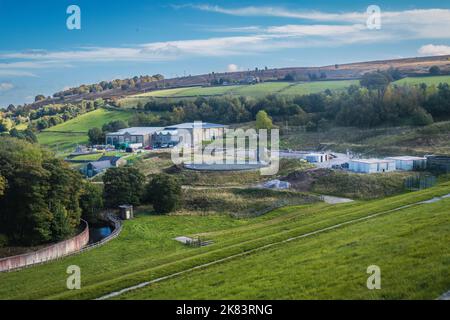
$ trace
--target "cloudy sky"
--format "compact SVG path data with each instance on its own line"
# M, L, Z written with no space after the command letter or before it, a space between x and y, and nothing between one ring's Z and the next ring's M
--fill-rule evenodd
M274 1L227 0L223 1L164 1L48 0L42 1L0 0L0 107L32 101L36 94L48 95L72 86L139 75L160 73L168 77L215 72L253 69L259 67L316 66L350 62L418 56L450 54L450 2L429 0L367 1L352 0ZM81 10L81 30L67 29L67 7L75 3ZM376 4L381 10L381 28L372 28L378 20L370 19L369 29L367 8Z

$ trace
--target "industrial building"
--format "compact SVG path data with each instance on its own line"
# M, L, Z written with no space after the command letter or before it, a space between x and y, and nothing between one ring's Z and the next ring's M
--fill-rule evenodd
M117 132L111 133L106 134L106 144L115 146L123 144L142 144L142 147L146 147L152 145L152 138L153 134L164 129L163 127L132 127L130 128L122 129Z
M115 146L123 144L141 144L142 147L152 146L159 147L170 147L182 142L189 145L213 140L224 135L226 127L225 125L211 123L197 122L191 122L165 127L135 127L123 129L113 133L108 133L106 136L106 144Z
M378 173L391 172L396 170L396 160L380 159L354 159L349 161L349 170L353 172L360 173Z
M310 153L305 155L305 160L309 162L310 163L321 163L326 162L330 160L330 158L329 154L323 153Z
M450 156L444 156L435 155L431 156L427 156L427 169L433 172L440 173L446 173L444 174L450 173Z
M394 160L396 164L396 169L399 170L405 171L422 170L426 169L427 163L427 159L424 157L404 156L400 156L398 157L390 157L386 159L389 160Z
M184 123L167 127L164 130L165 132L176 131L176 134L180 143L184 143L190 145L194 145L202 142L203 141L211 141L223 136L225 134L225 130L227 126L220 124L209 123L201 122L190 122L188 123Z

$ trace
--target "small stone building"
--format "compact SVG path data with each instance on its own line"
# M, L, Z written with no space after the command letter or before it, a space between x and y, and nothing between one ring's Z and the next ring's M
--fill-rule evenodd
M134 218L133 206L131 205L122 205L120 206L119 207L119 214L121 219L124 220L130 220Z

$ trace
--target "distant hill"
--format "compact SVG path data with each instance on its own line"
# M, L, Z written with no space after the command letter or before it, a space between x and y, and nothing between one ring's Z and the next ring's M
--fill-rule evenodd
M444 74L450 73L450 55L445 56L407 58L403 59L371 61L367 62L358 62L346 64L340 64L318 67L292 67L269 69L259 69L235 72L214 73L165 79L159 75L152 76L148 81L137 81L138 77L124 80L116 80L109 85L103 82L95 85L86 85L63 92L57 93L52 98L35 102L32 105L37 107L53 103L74 103L83 100L94 100L99 98L108 99L115 99L131 95L148 92L164 88L179 88L197 86L207 86L222 81L233 83L245 81L249 78L255 77L262 81L274 81L283 80L290 76L294 76L298 80L306 81L329 80L353 80L361 78L362 74L378 70L386 70L390 68L398 69L405 76L421 76L429 74L429 69L433 66L438 66ZM93 86L99 87L103 84L102 90L88 90ZM129 86L129 80L133 80L140 85Z

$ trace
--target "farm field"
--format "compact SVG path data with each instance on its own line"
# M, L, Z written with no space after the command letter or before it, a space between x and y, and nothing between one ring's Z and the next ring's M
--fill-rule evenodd
M84 114L68 121L45 130L37 134L38 142L56 152L65 154L79 144L86 144L88 141L87 131L95 126L100 128L107 123L114 120L128 120L133 114L132 112L120 111L114 111L103 109L97 109L97 110Z
M327 90L336 91L344 90L353 85L359 85L359 80L339 80L337 81L329 81L309 82L301 83L289 86L283 89L280 93L284 95L303 95L323 92L323 91Z
M127 108L135 107L139 101L144 104L153 98L169 98L171 99L194 98L198 96L213 96L228 95L246 96L259 98L271 94L294 95L301 95L321 92L327 90L342 90L354 84L360 83L356 80L346 81L348 80L338 80L334 81L298 82L266 82L253 85L237 85L209 87L193 87L169 89L154 91L142 94L127 97L120 100L121 106Z
M132 112L120 111L113 111L105 109L98 109L91 112L86 113L68 121L45 130L44 132L52 132L56 131L61 132L88 132L88 130L94 127L98 127L100 128L106 123L116 120L128 120L133 114Z
M146 281L277 242L378 213L385 213L366 222L352 223L311 237L300 239L212 267L177 278L179 285L191 283L193 288L185 288L186 292L174 291L179 286L171 280L119 297L128 298L135 296L146 299L169 298L209 298L288 298L359 298L370 299L421 298L434 299L449 288L449 252L446 244L450 240L448 207L450 199L432 204L423 204L394 212L385 211L450 193L450 182L430 189L374 201L349 203L332 206L322 203L282 208L257 218L247 219L234 219L226 215L198 216L150 216L147 210L141 210L135 220L125 222L123 233L115 240L100 248L37 267L0 275L0 299L92 299ZM376 292L365 289L366 267L377 263L383 270L383 290ZM69 291L65 288L68 265L79 265L83 273L82 290ZM212 245L200 248L187 247L174 241L174 236L197 236L215 241ZM214 275L205 280L201 274ZM237 287L233 291L231 283ZM237 283L239 279L246 282Z
M430 76L428 77L408 77L394 82L394 84L405 85L403 84L414 85L418 85L424 83L428 85L438 85L441 83L446 83L450 84L450 76Z

